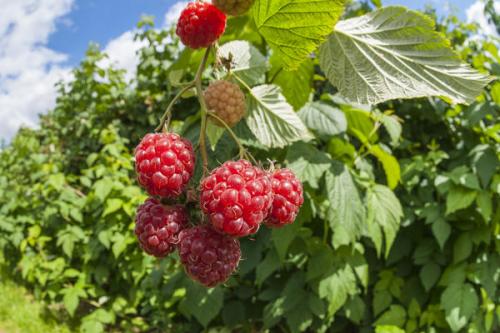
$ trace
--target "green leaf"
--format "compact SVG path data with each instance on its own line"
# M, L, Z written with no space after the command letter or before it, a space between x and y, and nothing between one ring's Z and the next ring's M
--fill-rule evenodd
M105 209L102 216L104 217L113 213L117 211L122 207L123 203L124 202L120 199L112 198L106 201Z
M272 302L267 304L263 309L263 318L264 328L270 328L277 324L283 316L284 312L283 305L284 299L285 298L281 297L276 299Z
M297 113L309 129L316 131L319 135L328 136L332 136L340 134L347 130L347 121L344 113L340 110L324 102L312 102L307 104Z
M479 145L472 150L470 154L472 157L472 166L474 171L479 177L482 184L486 189L491 179L495 174L496 170L500 164L499 160L493 149L492 149L487 145Z
M385 238L385 256L387 257L398 230L403 215L403 211L400 202L393 192L387 187L380 185L375 185L374 187L368 190L366 199L367 203L367 218L368 234L384 232ZM378 255L380 255L382 251L382 241L380 238L378 241L374 240Z
M273 242L281 262L285 260L288 249L293 240L295 239L298 233L297 233L299 226L296 222L285 226L281 228L272 230L271 238Z
M307 182L314 188L318 188L320 179L329 168L330 168L332 161L327 154L318 150L315 146L306 143L300 142L292 145L288 150L286 159L288 162L288 166L302 182Z
M383 114L380 121L384 126L388 133L391 139L391 145L395 147L398 143L401 137L402 130L402 126L400 122L396 116Z
M208 121L206 130L206 134L210 143L212 150L215 150L215 148L218 142L224 133L225 132L225 128L216 125L210 121Z
M362 201L361 196L348 169L342 163L335 162L326 174L326 189L328 198L330 202L328 215L328 219L330 226L334 233L333 238L333 245L336 247L354 242L362 232L365 220L365 208Z
M371 145L369 152L377 158L382 164L385 174L386 174L387 182L390 188L393 189L397 186L400 180L401 175L400 166L397 160L394 156L383 150L380 146L376 145Z
M315 294L313 293L309 293L308 296L308 300L309 308L313 314L314 314L319 317L319 316L323 316L324 314L325 309L323 301Z
M437 218L433 223L431 228L433 233L441 248L442 249L443 249L446 242L449 237L451 232L451 228L449 224L442 218Z
M113 181L109 178L103 178L94 183L93 189L94 189L95 196L98 198L100 202L104 202L107 197L111 191L113 187Z
M473 286L467 283L451 283L444 291L441 297L441 305L446 314L446 320L450 326L453 332L457 332L466 325L478 308L479 302L478 297Z
M328 300L328 312L330 316L333 316L344 304L347 300L349 295L355 294L357 290L356 285L356 278L350 266L346 265L345 267L339 269L334 273L320 281L318 288L319 296Z
M74 316L76 310L79 304L80 298L80 297L84 297L86 296L85 292L81 289L76 287L72 287L64 290L63 302L66 309L70 315L70 316Z
M312 137L306 127L290 105L286 101L278 87L274 85L261 85L253 88L247 101L248 105L248 112L246 118L246 122L249 128L258 140L264 145L268 147L283 147L298 140L310 140Z
M56 173L58 174L53 174L49 176L47 181L47 185L51 185L55 190L60 191L61 191L65 183L65 178L64 174L60 173Z
M258 30L276 54L280 57L287 68L296 69L300 63L306 59L326 38L332 32L332 28L338 20L344 9L344 0L323 0L319 1L303 0L256 0L253 9L253 16Z
M365 304L362 299L358 296L355 296L350 298L348 302L345 305L345 313L347 318L351 321L357 324L359 324L363 318L365 311Z
M222 311L222 316L224 323L230 327L233 327L238 325L246 320L246 310L243 302L237 301L230 301L225 304Z
M481 191L478 195L476 199L477 206L480 213L484 219L486 223L489 223L490 221L493 210L493 205L492 198L491 194L486 191Z
M396 326L390 325L377 325L375 329L375 333L404 333L406 332L402 329Z
M82 322L80 329L80 333L100 333L104 332L104 328L103 324L97 321L93 320L86 320Z
M226 43L219 48L218 52L221 57L231 60L231 71L236 74L248 85L251 86L263 83L265 79L265 74L267 70L267 64L266 59L255 46L246 41L241 41L233 41Z
M101 308L96 310L91 314L97 320L102 323L109 324L110 324L114 323L115 319L115 315L114 312L108 311L104 309Z
M308 281L318 278L322 276L333 266L334 262L334 254L330 246L324 245L323 244L320 248L311 255L308 261L307 272L306 277Z
M219 287L208 289L192 281L188 286L186 294L181 306L182 310L187 312L195 317L198 321L201 324L205 327L217 316L222 308L224 297L222 289Z
M357 137L360 141L365 142L374 142L378 137L376 133L374 135L374 123L370 116L369 111L345 105L341 106L343 112L344 112L348 122L348 133Z
M313 319L313 315L309 309L308 304L304 302L300 302L290 311L286 313L285 317L288 325L292 332L302 332L306 331L308 327L312 324Z
M377 325L390 325L402 327L404 324L406 320L407 315L405 310L402 306L398 305L391 305L389 309L381 315L379 319L374 323Z
M260 262L256 269L256 284L260 285L274 272L280 268L280 261L278 255L276 251L270 250L267 254L263 261Z
M431 262L430 262L425 265L424 265L420 271L420 278L424 287L426 291L429 291L436 283L439 278L441 273L441 269L439 265L435 263Z
M462 233L457 239L454 244L453 251L453 263L457 263L466 259L469 257L472 251L472 245L471 235L467 233Z
M328 41L321 46L319 57L321 67L330 81L339 89L341 94L351 101L363 104L377 104L391 99L433 96L443 96L455 103L470 103L481 93L484 86L492 80L461 61L460 57L452 50L448 41L440 34L435 31L434 21L419 12L396 6L383 8L359 17L339 21Z
M270 61L272 67L268 75L269 77L273 78L271 83L278 85L282 90L282 92L286 99L293 107L296 110L300 109L309 99L312 92L311 86L313 81L314 69L314 63L312 59L307 59L303 62L300 65L296 70L283 70L284 65L282 59L275 53L271 56Z
M448 215L459 210L464 209L470 206L474 201L476 197L477 193L476 191L468 189L462 186L452 185L447 196L446 205L446 215Z
M118 258L123 251L125 250L127 245L126 242L124 235L123 235L119 233L115 233L112 238L113 242L112 249L113 255L114 253L115 258Z
M481 189L477 175L470 172L468 168L464 166L459 167L455 168L450 172L445 174L453 181L453 183L457 185L461 185L469 189L477 190L481 190Z
M373 299L373 311L375 315L379 314L387 308L389 307L392 301L392 297L389 291L385 290L377 292L376 292Z

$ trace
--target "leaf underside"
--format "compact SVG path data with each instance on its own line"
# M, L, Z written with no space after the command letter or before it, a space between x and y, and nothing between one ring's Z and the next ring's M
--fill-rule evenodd
M377 104L388 100L402 98L413 98L429 96L442 96L454 103L470 103L480 94L484 86L490 82L491 78L478 72L462 61L452 49L447 39L435 30L434 21L419 12L409 10L403 7L395 6L381 9L360 17L339 21L329 39L320 48L320 64L331 83L336 86L345 97L351 101L362 104Z

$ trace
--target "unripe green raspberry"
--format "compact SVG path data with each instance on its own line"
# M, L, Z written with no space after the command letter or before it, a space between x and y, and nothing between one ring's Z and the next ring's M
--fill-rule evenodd
M246 112L245 96L237 84L223 80L212 82L204 93L204 95L209 112L212 112L225 122L228 126L232 127L240 121ZM223 126L220 122L211 117L212 122L219 126Z
M247 12L253 4L254 0L212 0L212 3L219 9L223 12L228 15L236 16L241 15Z

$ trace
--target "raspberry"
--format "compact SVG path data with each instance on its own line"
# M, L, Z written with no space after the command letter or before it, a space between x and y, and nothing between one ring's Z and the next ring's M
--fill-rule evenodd
M143 204L139 206L137 210L135 232L138 238L141 248L147 253L156 257L164 257L173 251L178 241L178 233L187 226L188 220L188 216L183 206L178 205L174 206L164 206L157 200L149 197Z
M203 2L190 2L181 13L177 24L176 33L184 44L189 47L194 49L208 47L222 35L225 29L226 23L226 16L212 4Z
M238 265L241 256L240 245L239 241L228 236L220 234L207 225L202 225L192 228L183 230L179 235L179 241L178 248L181 261L185 268L186 273L193 279L208 287L213 287L220 283L225 282L234 271Z
M241 15L245 13L249 10L252 5L254 1L252 0L212 0L212 3L223 12L228 15L236 16Z
M135 155L136 171L138 175L138 181L148 192L152 196L157 195L163 197L174 197L179 196L193 175L195 164L195 157L191 143L185 139L176 134L170 133L150 133L144 137L135 150Z
M281 227L287 224L293 223L296 217L300 207L304 202L302 185L293 172L288 169L278 169L272 175L272 187L274 195L272 206L270 210L268 218L265 222L267 226L274 227Z
M238 161L228 161L219 167L213 170L209 176L202 180L200 187L201 207L204 213L208 215L211 222L215 229L230 235L237 237L242 237L257 232L259 226L266 217L271 206L273 197L270 178L268 174L258 167L254 167L251 163L245 160Z
M245 114L246 110L245 96L237 84L223 80L212 82L204 93L208 109L224 121L227 125L231 127L238 123ZM211 118L213 122L219 126L223 126L220 122Z

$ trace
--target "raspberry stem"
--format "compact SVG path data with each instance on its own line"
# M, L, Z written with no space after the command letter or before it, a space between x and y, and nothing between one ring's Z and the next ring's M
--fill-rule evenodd
M209 45L206 50L203 58L198 69L194 79L196 91L199 102L201 109L201 126L199 140L200 151L202 159L203 167L203 175L205 176L208 171L208 158L206 148L206 139L207 117L207 109L205 100L203 95L202 84L202 75L206 65L211 48Z
M232 138L238 146L240 151L239 153L241 158L251 159L254 164L257 165L258 163L255 159L245 148L241 143L239 139L236 134L235 134L227 123L214 113L212 112L208 112L208 116L212 117L221 123L226 129L229 133Z
M234 73L230 73L229 75L237 79L237 80L244 88L248 90L249 94L250 93L253 97L254 95L251 88L246 84L246 82L233 72Z
M167 108L160 120L160 124L159 125L156 129L157 132L168 130L169 124L170 126L171 115L173 107L177 100L187 91L193 87L194 87L195 83L194 81L191 81L184 87L180 90L172 100L167 107Z

